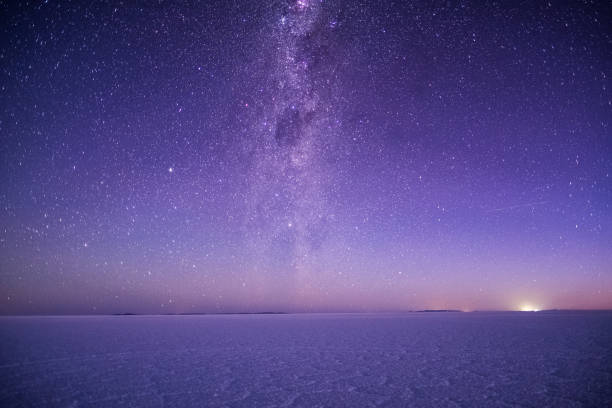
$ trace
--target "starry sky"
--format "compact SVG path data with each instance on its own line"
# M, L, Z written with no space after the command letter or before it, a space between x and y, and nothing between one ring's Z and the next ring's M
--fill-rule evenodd
M396 311L421 309L514 310L530 305L534 308L612 308L612 96L609 77L612 73L612 14L604 1L348 1L326 0L250 1L0 1L0 155L0 314L44 314L302 311Z

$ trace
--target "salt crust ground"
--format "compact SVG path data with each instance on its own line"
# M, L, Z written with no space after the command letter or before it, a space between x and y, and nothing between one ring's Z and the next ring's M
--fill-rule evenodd
M34 317L0 317L0 407L406 407L597 407L612 406L612 312L559 312L555 313L435 313L379 314L166 316Z

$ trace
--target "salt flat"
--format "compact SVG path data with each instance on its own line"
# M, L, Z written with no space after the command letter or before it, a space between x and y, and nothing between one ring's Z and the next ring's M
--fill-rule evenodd
M379 407L512 407L553 407L612 406L612 312L541 312L537 313L440 313L152 316L36 317L5 317L0 320L0 407L74 407L78 406L129 407Z

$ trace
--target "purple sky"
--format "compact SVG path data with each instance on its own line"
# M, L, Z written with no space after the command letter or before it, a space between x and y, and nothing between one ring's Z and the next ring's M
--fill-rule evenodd
M251 2L246 1L74 2L52 0L0 5L1 147L0 314L57 313L291 311L362 311L427 309L612 308L612 96L609 77L612 73L612 16L605 2L514 1L382 2L327 1Z

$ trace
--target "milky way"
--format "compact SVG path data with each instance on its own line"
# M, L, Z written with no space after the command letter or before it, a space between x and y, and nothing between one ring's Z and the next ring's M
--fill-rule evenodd
M337 126L333 101L335 58L330 55L334 33L333 21L322 15L320 3L302 2L285 7L274 22L271 35L262 42L272 49L272 62L259 113L255 115L253 126L253 139L246 142L254 143L253 162L250 177L248 224L249 236L257 247L256 257L262 263L282 252L287 270L295 273L297 289L302 289L312 281L314 251L325 241L333 214L326 195L329 188L329 171L325 162L325 152L332 148Z
M611 70L610 12L602 4L537 1L522 4L473 2L348 2L342 1L202 2L187 1L149 4L39 2L2 5L0 135L2 164L0 254L0 313L96 313L125 312L406 310L428 308L491 309L612 307L612 229Z

